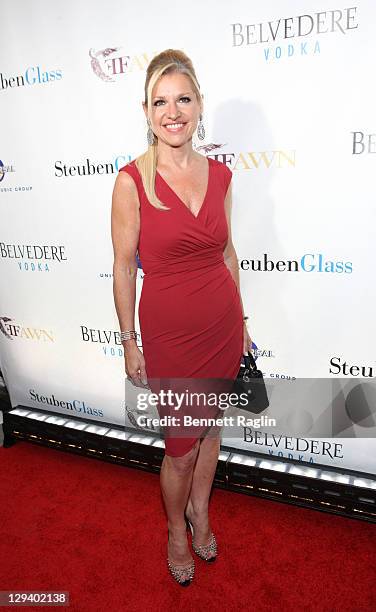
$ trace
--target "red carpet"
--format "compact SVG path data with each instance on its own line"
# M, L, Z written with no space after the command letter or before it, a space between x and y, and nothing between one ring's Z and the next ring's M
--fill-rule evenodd
M75 611L140 612L147 608L156 611L198 611L215 609L226 612L243 610L268 611L275 609L279 611L372 611L376 605L375 571L376 525L270 501L214 489L211 502L212 527L216 534L220 553L215 564L209 565L197 558L194 582L187 588L179 587L167 572L166 557L167 530L159 488L160 476L20 442L8 449L0 448L1 480L1 557L0 590L65 590L70 592L70 607L56 609ZM36 606L23 609L42 610Z

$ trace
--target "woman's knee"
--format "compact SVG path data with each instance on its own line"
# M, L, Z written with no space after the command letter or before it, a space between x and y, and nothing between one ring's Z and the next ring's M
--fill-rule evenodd
M200 443L200 440L196 440L194 445L187 453L179 457L167 456L170 463L176 471L182 474L189 473L194 466L196 459Z
M202 440L203 445L206 447L216 448L216 449L220 447L221 441L221 435L214 431L206 435Z

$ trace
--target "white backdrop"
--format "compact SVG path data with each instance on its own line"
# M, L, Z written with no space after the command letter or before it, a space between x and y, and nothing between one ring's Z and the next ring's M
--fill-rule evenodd
M376 142L374 112L374 76L376 5L370 0L359 0L353 8L347 2L276 0L250 2L246 0L193 2L178 10L166 0L141 5L125 0L113 0L109 6L99 1L0 1L0 85L1 123L0 155L1 257L0 361L13 404L90 417L99 422L124 423L124 362L112 292L111 196L117 169L146 149L146 124L141 105L146 67L154 55L167 48L182 48L193 60L204 97L205 148L200 151L228 164L233 171L233 237L239 260L242 295L259 364L266 377L338 378L352 380L375 375L374 250L371 240L375 228L374 177ZM287 456L376 473L376 440L364 437L358 440L342 439L341 459L291 451ZM232 445L278 454L278 448L233 440ZM138 283L139 296L143 277L140 269Z

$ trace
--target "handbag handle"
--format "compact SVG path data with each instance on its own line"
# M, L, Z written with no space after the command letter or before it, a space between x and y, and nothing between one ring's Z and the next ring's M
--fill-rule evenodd
M245 365L246 369L251 370L249 369L256 370L257 370L257 366L253 356L251 352L249 351L248 350L248 355L243 355Z

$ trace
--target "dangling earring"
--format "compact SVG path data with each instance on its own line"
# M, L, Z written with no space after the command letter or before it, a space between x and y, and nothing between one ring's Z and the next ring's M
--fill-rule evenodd
M199 139L202 140L205 138L205 131L204 126L202 122L202 114L200 114L200 117L197 129L197 134Z
M154 141L154 134L151 128L150 120L148 118L147 122L148 124L147 137L147 141L149 146L153 145Z

